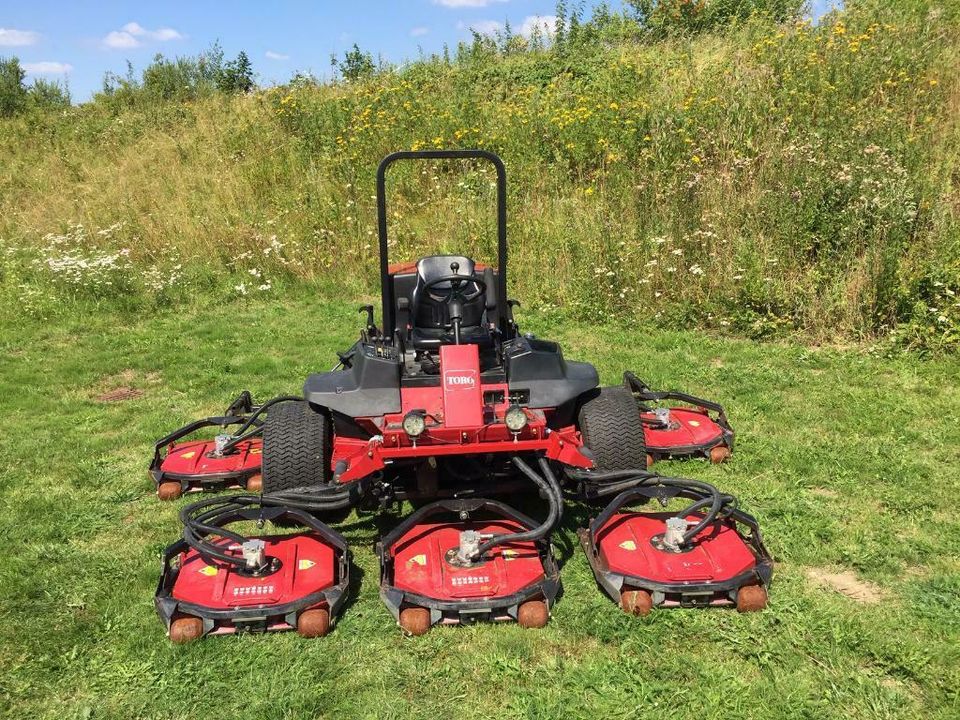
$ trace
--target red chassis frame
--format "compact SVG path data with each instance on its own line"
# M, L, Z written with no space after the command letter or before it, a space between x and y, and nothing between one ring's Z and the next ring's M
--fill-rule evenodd
M519 431L510 431L505 422L506 411L511 407L509 386L504 383L481 384L478 347L474 345L454 345L440 347L440 372L438 386L401 388L401 412L355 419L359 426L371 434L370 439L334 436L331 465L335 481L343 483L357 480L383 469L390 461L453 455L536 452L541 450L548 458L570 466L587 469L593 467L592 459L580 451L583 445L578 429L572 425L556 429L548 427L549 415L554 409L522 408L527 418L527 424ZM425 429L419 437L413 438L403 429L403 418L414 410L424 415Z
M547 425L547 410L524 408L528 421L526 427L518 433L513 433L504 425L503 416L510 403L505 402L483 407L488 420L485 424L464 428L450 428L437 421L431 426L431 413L427 415L427 430L415 441L402 429L402 418L411 410L425 408L417 399L432 393L439 395L438 388L412 388L402 390L401 395L404 412L372 418L357 418L358 423L375 433L370 439L335 436L331 462L336 481L343 483L359 479L383 469L390 461L441 456L495 453L512 453L543 451L546 457L570 466L586 469L593 468L593 461L581 452L583 444L578 431L574 425L552 430ZM506 397L507 385L482 385L484 392L501 391Z

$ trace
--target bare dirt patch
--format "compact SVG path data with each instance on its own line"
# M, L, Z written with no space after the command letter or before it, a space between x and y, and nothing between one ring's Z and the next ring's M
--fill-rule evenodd
M143 397L145 392L141 387L155 385L161 381L161 375L153 371L142 375L131 369L126 369L118 373L101 378L91 390L91 396L96 402L112 403L133 400Z
M828 488L820 487L816 487L811 489L811 493L820 497L829 498L834 498L838 497L839 493L834 490Z
M144 395L143 391L132 387L120 387L109 391L101 393L95 396L95 399L100 402L121 402L139 398Z
M860 579L851 571L836 572L823 568L809 568L806 572L808 579L820 586L837 592L857 602L867 604L877 603L885 597L885 592L877 586Z

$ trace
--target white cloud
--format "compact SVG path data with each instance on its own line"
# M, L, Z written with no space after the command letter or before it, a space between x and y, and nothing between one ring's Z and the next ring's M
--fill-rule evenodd
M423 36L429 33L429 28L423 26L419 26L411 29L409 34L414 37L418 37Z
M468 23L459 22L457 25L458 29L469 29L482 35L493 35L502 30L504 26L502 22L491 20L481 20Z
M434 4L450 8L476 8L485 7L495 2L507 2L510 0L434 0Z
M542 36L552 36L555 32L558 19L557 16L532 15L525 18L519 29L519 34L525 37L530 37L533 33L535 28L539 27Z
M11 47L27 46L32 45L39 41L40 37L39 33L31 31L20 30L4 28L0 28L0 46Z
M54 61L41 61L33 63L24 63L22 66L27 75L57 75L69 73L73 70L73 66L67 63L63 63Z
M151 33L152 38L161 42L183 39L183 35L174 29L170 28L159 28L159 29Z
M135 22L129 22L117 31L112 31L105 36L102 41L103 46L112 49L127 49L140 47L144 41L164 42L183 39L183 35L175 29L167 27L162 27L155 30L150 30Z
M279 53L268 49L265 53L265 57L271 60L285 61L290 59L290 55L286 54Z
M138 47L140 43L134 36L127 32L123 31L111 31L108 35L103 38L102 44L106 47L112 49L125 49Z

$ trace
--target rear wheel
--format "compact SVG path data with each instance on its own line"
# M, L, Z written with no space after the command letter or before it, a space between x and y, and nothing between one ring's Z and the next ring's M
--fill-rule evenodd
M402 629L408 634L414 636L419 636L425 634L431 627L429 609L420 607L408 607L400 611L399 618L399 623Z
M621 608L627 613L632 615L643 616L649 615L653 607L653 602L651 594L647 590L625 589L621 594Z
M549 612L546 603L541 600L531 600L523 603L519 606L517 617L518 623L521 627L537 629L545 627L549 618Z
M330 456L332 448L330 422L324 414L311 407L309 403L292 401L280 403L270 408L264 425L262 471L262 491L266 494L281 492L301 488L314 488L328 485L331 479Z
M579 427L585 444L593 453L597 471L632 470L645 470L648 462L643 429L637 404L630 390L622 386L600 388L599 393L583 404L578 415Z
M305 611L298 616L296 628L297 633L303 637L308 638L312 638L324 636L329 632L330 624L330 616L328 610L323 608L313 608Z

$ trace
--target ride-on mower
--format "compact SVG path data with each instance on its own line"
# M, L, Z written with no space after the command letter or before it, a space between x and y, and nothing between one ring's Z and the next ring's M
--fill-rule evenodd
M358 505L366 509L383 509L407 499L419 508L376 544L381 566L381 596L399 623L410 634L421 634L437 623L456 624L478 620L515 620L525 627L543 627L561 585L549 538L563 515L562 479L575 486L583 498L607 495L645 484L654 476L648 472L647 436L660 428L647 415L666 421L678 417L686 432L708 421L721 430L718 436L693 441L669 425L661 436L679 437L684 446L671 452L657 445L656 457L709 454L721 445L728 449L733 437L720 406L687 395L643 395L650 390L627 374L625 385L599 388L598 371L591 364L564 359L559 344L519 332L512 310L518 304L507 296L506 172L499 157L483 150L397 152L381 161L376 179L382 301L381 325L377 327L372 306L364 306L366 328L331 371L309 375L301 397L276 398L251 412L238 431L220 444L232 450L262 432L262 504L310 513ZM396 161L480 159L495 165L497 180L497 257L495 267L462 255L431 255L413 263L390 264L386 209L386 172ZM207 520L234 517L225 511L218 516L202 502L187 507L183 514L187 544L168 553L180 557L180 574L192 559L198 565L232 564L250 573L245 542L251 539L221 532L222 525ZM197 607L178 594L178 583L162 582L164 609L177 600L176 611L161 610L168 623L173 613L202 619L203 628L238 627L238 618L218 615L211 622L209 608L223 600ZM535 521L504 503L502 496L535 487L548 506L544 521ZM678 408L665 418L647 403L671 398L695 405L690 423ZM294 571L277 550L278 579ZM313 531L335 546L318 526L292 514L286 518L306 522ZM289 613L269 627L296 627ZM252 565L267 568L260 554ZM323 577L340 577L328 567ZM233 538L226 549L218 538ZM715 423L707 411L720 412Z

